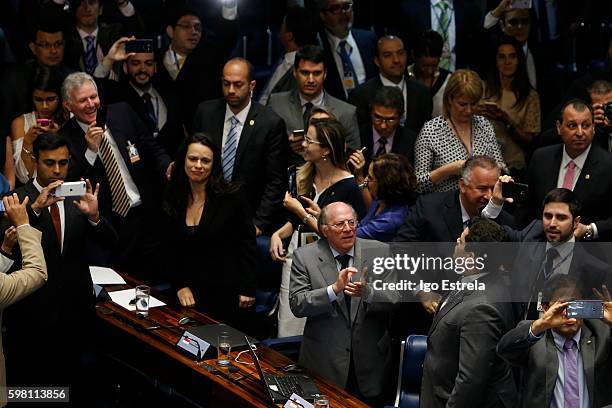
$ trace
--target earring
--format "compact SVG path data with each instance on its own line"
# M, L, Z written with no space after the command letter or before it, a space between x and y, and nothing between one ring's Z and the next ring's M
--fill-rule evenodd
M323 161L327 161L328 160L327 155L328 154L324 155L323 154L322 159Z

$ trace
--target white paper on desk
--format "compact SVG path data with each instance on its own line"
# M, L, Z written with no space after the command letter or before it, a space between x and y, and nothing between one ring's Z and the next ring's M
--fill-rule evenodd
M283 407L286 408L314 408L314 405L308 402L297 394L293 393L289 399L285 404Z
M126 281L116 272L112 269L104 267L96 266L89 266L91 278L94 284L103 285L126 284Z
M132 301L135 297L135 288L109 292L108 292L113 302L125 308L130 311L135 311L136 309L135 305L130 305L130 301ZM164 306L167 305L155 297L150 296L149 304L149 308Z

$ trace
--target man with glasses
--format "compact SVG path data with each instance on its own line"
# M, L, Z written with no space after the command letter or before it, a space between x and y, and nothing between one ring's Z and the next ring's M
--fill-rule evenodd
M387 246L378 242L356 238L357 214L351 206L342 202L333 202L322 209L317 224L324 238L314 243L303 246L294 252L290 283L290 304L292 312L298 317L307 317L300 354L300 365L341 387L370 405L377 406L384 405L381 396L388 382L391 365L390 337L387 328L391 303L397 300L394 295L374 290L363 279L363 266L368 264L365 257L374 251L386 256ZM383 280L390 281L388 276Z
M294 90L271 95L269 106L285 121L289 139L292 149L291 164L300 164L304 162L301 156L302 148L301 144L302 138L293 134L294 130L302 129L307 131L307 121L313 108L323 107L332 114L341 122L345 131L345 138L347 146L351 149L356 149L361 146L355 107L328 94L323 88L327 72L324 52L320 46L307 45L298 50L295 59L293 71L298 87Z
M170 44L157 64L159 68L158 72L160 85L165 88L173 90L178 100L183 122L188 129L191 124L199 102L223 96L217 82L222 73L223 66L236 42L238 32L237 9L236 2L224 1L222 8L222 17L215 28L216 35L204 35L204 29L201 19L196 11L186 7L170 10L165 30L170 40Z
M360 130L362 145L367 147L365 155L368 159L378 156L385 153L397 153L406 157L412 165L414 162L414 144L418 135L410 129L400 124L403 111L404 111L404 101L400 90L395 87L387 86L383 86L377 90L370 104L370 117L371 125L362 126Z
M351 28L353 20L353 2L345 0L317 0L319 15L324 27L320 34L321 42L325 52L326 65L330 67L325 82L325 87L330 94L339 99L346 100L348 96L348 92L376 75L376 68L374 64L374 57L376 50L376 35L370 31Z
M417 81L408 78L406 69L407 65L407 53L400 38L393 36L384 36L377 41L377 53L373 60L379 71L379 75L375 76L349 93L348 102L356 106L360 129L371 124L369 107L378 89L384 86L395 87L401 92L404 106L401 116L401 123L418 133L425 122L431 119L432 107L430 92L426 87Z

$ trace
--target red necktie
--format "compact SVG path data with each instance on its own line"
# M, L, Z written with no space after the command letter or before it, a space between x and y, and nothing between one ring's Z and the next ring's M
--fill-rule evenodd
M61 250L62 245L62 241L61 222L59 210L59 207L57 203L55 203L50 206L50 212L53 224L55 229L56 235L60 248Z
M570 161L567 166L567 170L564 179L562 187L571 190L573 190L573 186L574 172L576 165L573 161Z

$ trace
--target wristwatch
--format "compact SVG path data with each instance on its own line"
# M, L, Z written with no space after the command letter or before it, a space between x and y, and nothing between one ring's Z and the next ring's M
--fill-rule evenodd
M590 224L586 226L586 230L583 240L588 241L592 240L594 236L593 226Z
M302 223L306 225L307 225L307 223L308 219L313 218L314 220L315 216L312 214L308 214L302 219Z

